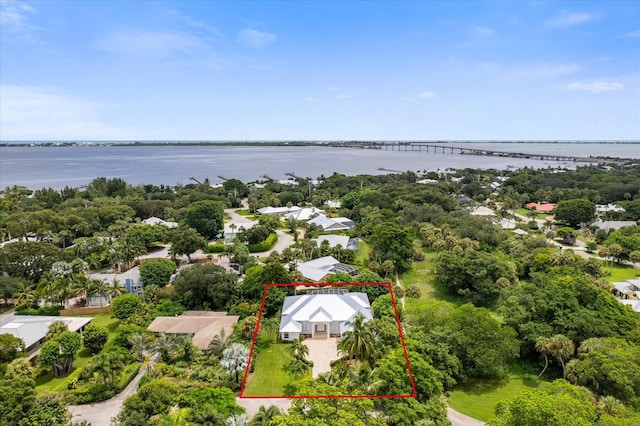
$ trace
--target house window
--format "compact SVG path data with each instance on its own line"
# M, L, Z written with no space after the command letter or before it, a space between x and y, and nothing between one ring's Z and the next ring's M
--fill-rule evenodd
M284 333L284 339L289 339L289 333Z

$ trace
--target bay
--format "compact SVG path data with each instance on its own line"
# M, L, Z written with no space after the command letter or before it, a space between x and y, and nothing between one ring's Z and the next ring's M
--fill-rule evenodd
M348 175L387 173L397 171L442 171L448 168L460 168L498 169L532 167L536 168L561 167L574 168L579 163L519 158L464 155L446 152L400 151L312 146L273 146L237 145L233 146L155 145L103 146L95 145L86 147L22 147L8 146L0 147L0 188L16 185L21 185L34 189L49 187L60 189L66 186L81 186L100 176L111 178L119 177L132 184L172 185L191 182L191 176L201 181L207 178L213 183L223 182L222 178L235 178L244 181L262 180L266 176L275 179L285 179L287 171L303 178L313 178L330 175L336 172ZM604 156L640 159L640 143L513 143L493 142L451 143L444 146L457 146L487 150L555 155Z

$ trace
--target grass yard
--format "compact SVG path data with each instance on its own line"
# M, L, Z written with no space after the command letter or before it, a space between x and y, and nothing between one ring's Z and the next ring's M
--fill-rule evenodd
M67 383L78 376L82 367L91 360L92 356L88 349L82 347L77 353L73 365L73 370L69 375L57 378L53 376L50 368L36 370L36 389L39 394L47 390L52 391L62 391L67 389ZM106 327L109 332L108 342L115 337L115 331L120 321L116 318L112 318L110 313L91 315L94 319L91 323L99 326Z
M354 264L363 266L368 264L369 254L369 245L363 240L362 239L359 243L357 252L354 260Z
M295 381L284 369L285 365L290 359L290 357L286 350L287 345L283 344L271 344L266 348L257 348L257 353L255 354L254 371L247 380L243 396L282 396L291 395L291 391L287 392L287 389L291 387Z
M477 380L465 385L459 386L450 392L448 400L451 407L455 410L467 415L483 421L489 421L495 417L494 411L495 405L501 401L510 399L521 392L528 389L538 389L544 386L545 382L539 379L535 373L516 372L512 372L505 381L495 380Z
M532 218L532 210L530 210L526 208L518 208L514 211L517 213L528 218L535 219L546 220L547 216L551 215L548 213L536 213Z
M640 274L640 270L632 268L631 266L618 264L617 265L614 261L611 272L611 275L609 275L610 268L609 267L609 261L603 262L602 270L606 278L611 282L617 282L624 281L635 278Z
M240 215L245 217L250 220L257 220L257 218L255 214L250 212L250 210L246 209L238 209L234 212Z

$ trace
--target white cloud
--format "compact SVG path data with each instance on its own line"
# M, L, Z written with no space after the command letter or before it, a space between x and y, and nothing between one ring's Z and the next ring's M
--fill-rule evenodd
M351 95L343 94L339 94L335 97L333 98L336 100L342 100L351 98Z
M305 101L310 102L312 102L316 101L316 98L312 97L307 97L306 96Z
M37 13L36 9L30 5L19 1L0 1L0 25L9 35L8 40L14 39L20 41L35 43L40 42L36 32L42 29L32 24L29 15Z
M573 26L583 24L598 18L598 16L594 14L583 12L579 12L575 13L564 13L546 22L551 26L560 28Z
M54 87L46 87L3 85L0 88L0 125L3 140L20 139L71 139L124 137L124 135L103 121L100 117L100 112L106 105L79 98Z
M514 69L508 72L508 76L514 78L552 78L574 74L579 68L576 64L538 64L528 67Z
M142 57L153 57L162 58L167 57L176 52L180 52L184 53L196 48L202 48L207 45L199 38L190 34L177 31L126 31L117 33L111 35L99 42L98 47L109 52L122 55L128 55Z
M417 96L422 99L426 99L433 98L437 96L435 93L428 91L424 91L426 92L422 92Z
M437 97L437 95L433 92L429 91L425 91L415 95L400 96L400 100L407 102L413 102L420 99L431 99Z
M474 26L473 31L476 35L481 36L489 36L495 34L494 30L490 28L482 26Z
M329 90L327 91L334 92L338 89L336 87L331 86L327 89Z
M267 45L275 41L276 37L274 34L253 29L246 29L239 32L238 40L242 43L249 46L256 47L262 47Z
M625 38L639 38L640 36L640 29L636 29L638 30L631 31L624 34L623 35L622 37Z
M618 91L624 89L623 85L617 82L601 81L595 81L591 82L577 82L571 83L567 85L567 89L571 90L575 90L584 91L597 94L607 92L614 91Z

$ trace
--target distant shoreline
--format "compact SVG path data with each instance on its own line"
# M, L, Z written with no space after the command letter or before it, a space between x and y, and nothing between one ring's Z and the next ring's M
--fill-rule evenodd
M387 143L423 143L448 145L453 144L474 144L489 143L512 144L640 144L640 141L610 140L599 141L595 140L488 140L315 140L297 141L293 140L271 141L228 141L224 140L218 141L207 140L197 141L139 141L77 140L59 141L55 140L35 141L12 141L0 142L0 147L77 147L144 146L315 146L329 146L334 147L344 145Z

